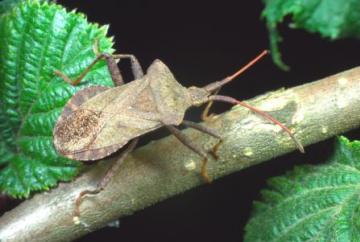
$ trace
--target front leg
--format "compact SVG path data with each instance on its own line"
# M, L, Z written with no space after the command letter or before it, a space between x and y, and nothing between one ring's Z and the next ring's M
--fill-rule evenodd
M211 102L208 102L206 106L201 115L201 119L206 122L207 121L211 119L211 118L215 116L216 115L212 113L210 114L209 114L212 104L213 106L213 101L209 101ZM219 92L221 88L218 88L214 93L214 95L218 94L218 92Z
M216 159L218 159L218 155L217 154L218 149L222 143L223 142L222 138L219 133L215 130L213 129L191 121L183 120L182 124L183 124L188 127L195 129L201 132L205 133L218 139L219 139L219 142L213 146L212 150L211 151L211 155Z
M187 137L179 130L175 127L171 125L165 125L166 128L182 143L187 147L196 153L204 159L202 159L201 168L201 175L205 182L210 183L211 183L211 179L208 174L206 166L207 165L208 159L207 152L205 151L195 143Z

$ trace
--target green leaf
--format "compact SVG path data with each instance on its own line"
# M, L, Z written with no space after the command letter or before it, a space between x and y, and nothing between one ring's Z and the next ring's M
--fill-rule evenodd
M360 38L360 4L359 0L343 0L339 1L335 0L264 0L265 6L262 16L266 18L267 26L270 36L270 46L272 53L273 60L278 66L284 70L288 70L289 68L282 60L278 45L281 39L276 26L283 21L284 17L290 15L292 18L293 23L290 25L294 28L301 28L313 33L318 33L323 37L334 39L338 39L348 37Z
M67 12L62 6L34 0L21 3L1 18L0 27L0 151L0 191L15 197L27 197L33 191L45 190L56 185L60 181L69 181L77 174L80 167L80 163L60 157L53 147L52 131L56 121L68 99L77 91L89 85L112 85L111 79L106 66L104 62L97 64L78 87L73 87L54 75L54 70L59 70L73 78L77 77L95 57L93 47L95 40L99 40L101 50L112 53L112 39L106 38L107 28L88 23L84 15L73 12Z
M3 0L1 1L0 2L0 15L1 15L12 9L12 8L21 2L25 0Z
M9 11L14 7L24 1L27 1L25 0L0 0L0 15L1 15ZM45 0L37 0L40 1L47 1Z
M254 203L254 209L253 214L246 227L245 241L287 241L336 241L340 242L345 241L360 241L360 141L351 142L344 137L340 137L337 144L336 151L328 164L317 166L307 166L299 167L287 175L270 179L269 184L270 188L262 191L262 201Z

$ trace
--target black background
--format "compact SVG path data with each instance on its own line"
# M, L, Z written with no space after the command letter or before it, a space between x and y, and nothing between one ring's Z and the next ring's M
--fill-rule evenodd
M253 1L142 1L137 0L127 1L113 1L63 0L58 2L70 9L76 8L87 15L90 21L102 24L111 24L109 33L115 37L115 47L118 53L131 53L136 55L145 68L156 58L163 60L170 68L178 79L184 86L201 85L224 77L243 65L262 50L268 48L268 36L264 21L259 18L263 7L261 0ZM334 140L332 139L306 148L307 153L303 155L295 152L213 182L213 184L200 187L162 202L121 220L120 228L104 228L77 241L144 241L242 241L246 222L251 214L252 201L259 198L259 190L265 187L265 181L269 177L283 174L295 165L306 163L323 163L331 153ZM290 87L321 78L358 65L360 41L354 40L344 40L333 42L321 39L317 34L308 34L304 30L288 30L289 18L280 27L284 40L281 48L284 59L292 68L288 73L279 70L272 62L270 57L266 57L235 81L222 89L222 94L245 99L282 87ZM187 119L199 120L200 111L192 110ZM160 132L143 138L143 143L165 134ZM130 66L126 63L120 66L130 81L131 75L126 71ZM224 105L216 105L215 112L220 112L230 107ZM350 138L359 138L358 131L347 134Z

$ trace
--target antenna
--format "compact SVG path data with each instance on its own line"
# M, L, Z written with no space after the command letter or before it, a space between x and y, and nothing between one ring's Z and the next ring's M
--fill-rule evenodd
M216 90L235 79L237 77L248 69L262 58L270 52L268 50L264 50L252 60L233 74L223 79L224 80L214 82L209 84L203 88L209 92L212 92Z
M244 102L238 100L231 97L219 95L212 95L209 97L209 101L216 101L225 102L233 104L237 104L245 107L258 114L262 116L276 125L280 126L290 137L294 142L297 147L301 153L305 153L305 152L304 148L300 142L294 135L286 126L276 119L269 114L259 109Z

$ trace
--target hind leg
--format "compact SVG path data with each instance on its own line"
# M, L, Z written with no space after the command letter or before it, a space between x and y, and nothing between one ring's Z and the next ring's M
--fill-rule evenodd
M70 79L67 75L58 70L55 70L54 73L60 77L66 82L74 86L78 85L83 79L86 75L93 67L96 64L101 60L105 60L107 64L109 72L110 72L112 79L113 82L115 86L119 86L124 84L123 78L115 60L110 54L104 53L102 53L96 57L85 69L75 80Z
M139 79L143 77L144 75L144 73L139 61L138 60L134 55L130 54L116 54L112 56L114 57L112 58L117 59L130 59L130 61L133 77L134 75L134 79Z
M74 86L78 85L83 79L86 75L93 67L97 63L102 60L105 60L113 82L115 86L119 86L125 84L119 68L117 64L116 59L120 59L129 58L131 62L131 67L134 78L137 79L141 78L144 75L143 70L139 62L135 56L130 54L121 54L113 55L106 53L98 53L99 45L98 41L95 42L94 49L95 53L97 57L88 65L85 69L75 80L71 80L67 75L58 70L55 70L54 73L59 76L65 81L70 84Z
M144 72L138 60L134 55L130 54L115 54L110 56L114 59L122 60L120 59L130 59L130 61L133 77L134 75L134 79L139 79L144 76ZM99 42L97 39L96 41L93 48L96 55L97 57L105 53L100 52ZM112 63L112 66L117 67L116 62L114 66ZM110 60L113 64L115 62L111 60ZM109 71L111 72L110 68L109 66Z
M81 192L80 193L76 199L75 203L74 220L75 221L79 221L80 213L80 207L82 200L82 199L85 195L92 194L96 194L102 191L111 180L114 175L118 169L123 163L128 154L132 152L136 146L137 142L138 142L138 138L137 138L133 140L132 140L128 147L121 153L119 157L116 161L108 170L105 175L97 185L95 189L87 190L85 190Z

